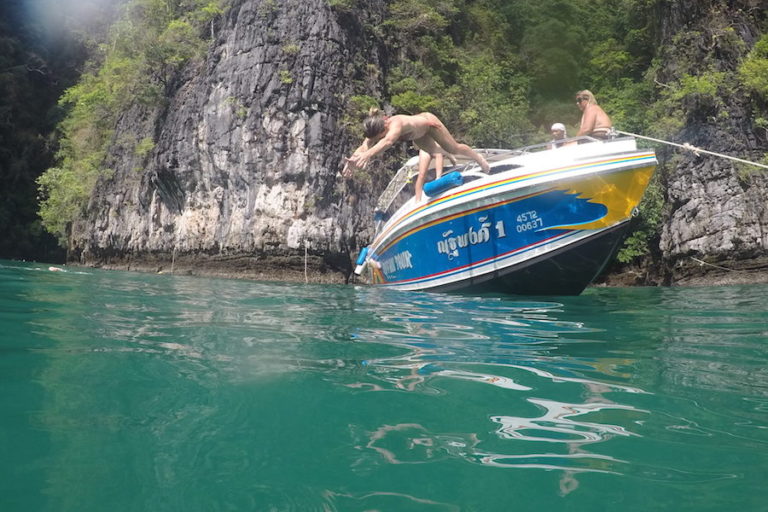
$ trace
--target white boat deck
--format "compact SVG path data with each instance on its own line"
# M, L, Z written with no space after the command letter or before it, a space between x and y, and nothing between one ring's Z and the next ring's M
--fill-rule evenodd
M451 168L446 168L446 172L459 171L465 176L465 183L449 190L451 195L461 194L462 190L479 188L498 182L504 182L506 190L515 189L534 188L552 183L553 179L567 179L596 172L608 172L613 168L626 168L626 161L612 165L609 161L615 156L618 161L638 152L635 138L625 137L603 141L587 137L564 139L561 147L552 148L550 142L512 150L498 149L477 149L488 161L491 167L491 174L481 171L474 161L458 157L459 164ZM462 202L473 201L481 203L492 200L498 193L499 188L492 188L473 194L472 199L452 200L438 208L429 207L429 203L442 196L428 197L424 194L418 202L412 196L397 207L397 212L391 209L395 200L410 182L412 177L417 173L418 157L413 157L400 169L380 198L377 209L384 214L377 215L375 233L380 234L407 217L410 224L417 224L447 213L452 209L462 209ZM594 162L601 162L599 170L595 168ZM524 180L515 180L525 176L531 176Z

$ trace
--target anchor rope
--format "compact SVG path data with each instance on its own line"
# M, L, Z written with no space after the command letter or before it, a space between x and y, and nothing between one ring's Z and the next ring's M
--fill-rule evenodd
M621 134L648 140L655 142L678 147L692 152L698 156L701 153L707 154L720 157L763 168L768 170L768 165L762 164L731 156L702 149L687 143L680 144L672 142L627 132L613 129L615 132Z

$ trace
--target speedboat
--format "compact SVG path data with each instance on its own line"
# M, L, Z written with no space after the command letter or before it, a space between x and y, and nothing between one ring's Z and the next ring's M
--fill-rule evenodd
M401 167L376 204L374 240L359 253L355 273L371 284L405 290L478 292L496 292L527 295L578 295L595 279L615 254L657 165L654 150L638 149L634 137L617 137L607 140L577 137L553 143L529 146L514 150L479 149L491 166L490 173L482 172L474 162L459 163L437 179L425 184L422 196L418 201L407 188L417 171L418 157L412 158Z

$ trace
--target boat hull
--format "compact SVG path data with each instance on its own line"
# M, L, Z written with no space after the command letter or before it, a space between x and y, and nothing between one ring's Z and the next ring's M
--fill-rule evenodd
M644 157L630 156L611 159L612 165L593 172L594 162L571 168L526 174L522 173L479 180L477 186L467 185L410 208L406 207L385 226L370 248L367 259L372 284L408 290L491 292L532 295L575 295L581 293L613 257L628 225L632 212L639 202L655 169L655 157L649 152Z
M490 275L467 282L461 281L434 288L431 290L444 292L459 291L469 293L497 293L540 296L567 295L579 295L602 271L614 256L626 233L629 223L625 222L587 238L581 242L568 245L562 249L551 254L546 254L500 270Z

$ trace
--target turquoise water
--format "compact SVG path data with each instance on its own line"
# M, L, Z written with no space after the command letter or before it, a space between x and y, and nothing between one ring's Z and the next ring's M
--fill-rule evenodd
M49 271L47 265L0 261L0 511L494 511L523 510L594 511L766 511L768 500L768 286L685 288L589 289L581 297L508 298L398 292L364 287L265 283L66 268L66 272Z

